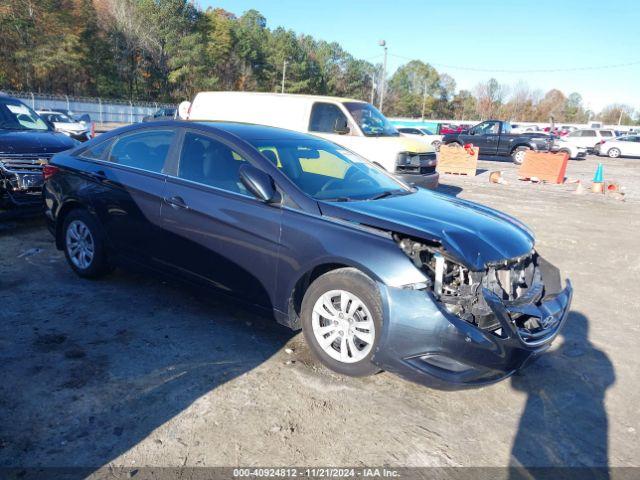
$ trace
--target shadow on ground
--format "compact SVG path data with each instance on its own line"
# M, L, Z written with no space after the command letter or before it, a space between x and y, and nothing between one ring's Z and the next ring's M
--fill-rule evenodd
M608 478L608 422L604 402L606 390L616 381L613 366L606 354L599 350L589 341L588 334L589 323L587 317L580 313L572 312L562 333L563 343L556 351L546 353L536 363L511 378L512 387L527 394L527 401L512 448L513 478L536 478L545 473L544 467L584 466L583 478ZM558 472L548 471L552 478L559 478Z
M32 257L29 271L8 270L3 276L20 276L23 281L0 283L0 296L3 300L0 328L0 361L4 368L0 387L0 467L101 467L136 445L171 418L181 413L200 397L261 364L281 349L294 333L272 320L199 290L144 275L117 271L102 281L82 280L73 275L60 254L50 246ZM18 250L27 240L0 238L2 248ZM15 228L13 232L32 236L30 222ZM40 303L43 308L33 308L33 303ZM82 479L86 472L76 475Z

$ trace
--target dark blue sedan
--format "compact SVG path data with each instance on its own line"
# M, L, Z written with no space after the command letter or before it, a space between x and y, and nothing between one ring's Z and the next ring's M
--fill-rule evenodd
M535 252L533 234L516 219L482 206L407 185L361 157L333 143L313 136L264 126L231 123L157 122L118 129L57 156L44 169L46 214L58 248L63 250L72 269L81 277L99 277L118 264L142 264L202 284L270 311L280 323L303 331L311 350L327 367L347 375L368 375L384 369L433 387L454 388L489 383L508 376L549 347L565 322L573 292L568 281L563 289L558 271Z

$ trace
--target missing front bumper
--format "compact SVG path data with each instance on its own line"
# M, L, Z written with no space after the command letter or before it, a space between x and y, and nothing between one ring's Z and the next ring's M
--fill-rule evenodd
M528 297L509 302L499 299L494 293L487 290L483 291L484 298L500 323L500 328L493 331L482 329L444 310L429 292L395 289L383 286L383 303L388 320L383 327L383 334L373 359L381 367L410 380L436 388L455 389L477 386L495 382L509 376L546 350L565 324L570 308L573 291L571 283L567 280L565 287L561 287L558 269L545 262L541 269L544 282L544 297L536 297L535 291ZM526 316L537 319L538 328L530 329L518 324L514 319ZM529 327L537 322L527 322Z

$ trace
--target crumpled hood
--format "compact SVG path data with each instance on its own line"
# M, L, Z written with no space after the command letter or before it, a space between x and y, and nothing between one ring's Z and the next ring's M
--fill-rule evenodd
M39 132L34 130L26 131L0 130L0 153L55 153L73 148L76 144L72 139L61 133L50 131L43 131Z
M419 189L416 193L368 201L340 202L320 202L320 207L323 215L353 222L411 236L415 238L440 242L449 255L473 270L482 270L489 263L522 256L532 251L535 239L529 229L515 218L484 206L427 190Z

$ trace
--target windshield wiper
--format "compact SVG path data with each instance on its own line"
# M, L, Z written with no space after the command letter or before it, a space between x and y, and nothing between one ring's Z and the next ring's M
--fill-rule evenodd
M411 191L407 191L402 189L397 189L395 190L387 190L368 199L371 200L376 200L392 196L399 195L403 195L407 194L412 193Z
M322 199L323 201L336 202L347 202L352 201L354 200L348 197L335 197L337 198L332 198Z

